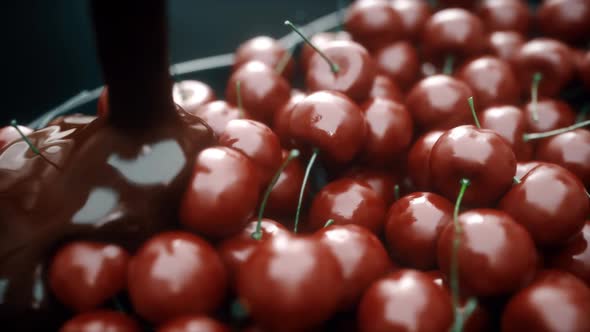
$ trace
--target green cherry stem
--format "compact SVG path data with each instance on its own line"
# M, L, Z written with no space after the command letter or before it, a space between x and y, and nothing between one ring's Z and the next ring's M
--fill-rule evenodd
M394 197L395 201L397 201L401 198L400 193L400 188L399 184L396 184L394 187Z
M554 130L538 133L525 133L523 136L523 140L526 142L533 140L546 138L564 133L580 128L590 125L590 120L586 120L567 127L562 128Z
M283 23L288 26L297 34L311 47L327 62L330 67L332 72L336 74L340 71L340 67L330 59L327 56L327 55L314 45L295 25L288 20Z
M461 240L462 228L458 221L458 217L462 200L466 191L470 184L470 180L464 178L460 180L461 187L456 200L453 214L454 232L451 260L450 281L452 300L454 310L455 318L454 324L452 330L454 332L461 332L464 324L464 318L460 308L460 291L458 271L458 251Z
M328 227L334 224L334 219L330 219L325 223L324 228Z
M30 140L20 129L16 120L13 119L10 123L10 127L11 126L16 130L23 140L29 147L31 151L42 158L45 161L57 169L60 170L60 168L54 163L43 155L38 149Z
M453 55L449 54L445 59L444 65L443 68L443 74L448 75L450 75L449 76L453 74L455 58Z
M288 49L278 62L275 68L275 72L279 75L282 75L283 72L287 66L293 55L296 44L292 47L293 48Z
M477 127L477 128L481 129L481 126L475 109L473 96L468 98L468 102L473 118L475 123Z
M295 149L290 151L288 156L278 169L267 188L265 192L259 209L257 223L255 231L251 235L252 238L259 241L262 237L262 232L261 227L263 215L270 195L274 187L278 181L282 173L292 160L298 157L300 154L299 150Z
M297 233L303 199L306 187L311 170L319 153L319 148L314 148L305 171L303 180L299 196L294 225L294 233Z
M237 103L238 109L240 114L242 118L244 117L244 113L242 97L241 92L241 81L239 80L237 81L236 82L236 87Z
M538 122L539 119L538 114L537 108L538 100L538 91L540 83L543 77L542 73L538 72L536 72L533 76L531 88L531 95L532 109L531 107L533 121Z

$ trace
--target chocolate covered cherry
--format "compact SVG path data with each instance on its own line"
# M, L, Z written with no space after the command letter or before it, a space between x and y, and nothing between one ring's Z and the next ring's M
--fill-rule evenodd
M397 12L400 17L404 32L404 38L408 39L414 42L418 42L420 39L424 25L432 13L431 8L426 1L420 0L393 0L389 2L396 13Z
M219 322L213 319L206 316L187 316L178 318L168 322L157 329L156 332L230 332L230 328Z
M533 156L533 146L530 142L525 142L523 138L523 134L528 131L528 122L525 114L522 110L515 106L498 106L491 107L483 111L479 116L482 128L493 130L507 141L511 146L518 161L529 161Z
M487 129L479 129L471 125L467 125L454 128L444 133L432 148L430 159L430 171L432 184L439 192L449 199L454 201L459 191L461 179L465 178L470 180L471 184L464 197L464 202L469 205L487 206L495 202L511 187L516 169L516 158L509 143L495 132Z
M536 160L553 163L561 166L567 169L577 176L584 184L586 188L590 188L590 131L583 129L578 129L573 131L567 132L542 140L537 144L536 153Z
M0 129L0 150L7 146L11 143L21 138L20 133L12 126L7 126ZM24 135L30 135L34 130L24 126L17 126Z
M487 30L490 32L497 31L515 31L523 34L524 35L528 34L530 18L529 8L526 3L520 0L484 0L479 6L477 12Z
M532 170L505 194L498 207L505 211L526 228L539 246L553 246L563 244L574 236L581 230L590 211L590 204L583 185L577 177L566 169L556 165L543 163Z
M136 332L140 332L141 329L137 322L136 322L128 316L122 313L113 311L102 310L79 314L68 321L60 328L59 332Z
M525 37L517 32L511 31L498 31L489 34L487 38L486 51L499 58L506 61L510 61L518 50L525 42Z
M276 40L267 36L257 36L242 43L235 52L233 69L236 70L244 64L251 61L259 61L274 69L283 61L288 51ZM295 70L294 60L290 58L282 74L287 80L293 77Z
M387 1L379 0L364 0L354 2L348 9L344 24L347 31L352 35L353 39L361 44L371 51L378 49L383 46L402 38L404 34L402 19Z
M215 249L204 240L190 233L176 231L160 233L147 241L130 260L128 276L128 289L130 298L134 308L139 315L151 322L161 323L183 315L209 313L218 308L225 296L227 285L227 273L223 264Z
M374 58L379 72L389 77L404 90L409 90L418 79L420 63L417 51L413 45L406 41L399 41L385 46L374 53Z
M588 287L590 287L590 220L587 220L581 232L570 241L562 247L550 253L548 258L546 259L547 265L553 268L557 268L571 273L585 282Z
M431 186L430 167L430 157L432 148L445 131L430 131L417 139L408 152L407 165L408 174L414 186L420 190L430 190Z
M567 103L558 99L542 98L535 103L531 102L524 105L525 118L527 122L527 132L543 132L558 129L572 125L576 120L576 114ZM535 109L537 114L538 119L535 122L534 113Z
M215 93L210 86L202 82L193 80L186 80L174 84L172 93L173 95L174 102L188 112L195 114L198 108L207 103L214 101L216 97Z
M546 36L573 43L584 43L587 39L590 32L590 3L585 0L545 0L538 9L537 14L538 27L542 33Z
M237 107L229 104L225 101L220 100L208 103L198 108L193 114L204 120L211 128L216 135L219 136L223 133L226 125L232 120L242 118L243 116Z

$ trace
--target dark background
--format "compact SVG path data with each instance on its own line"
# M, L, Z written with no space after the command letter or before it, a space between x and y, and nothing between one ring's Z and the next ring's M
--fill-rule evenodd
M2 61L2 104L0 112L0 127L14 117L22 123L26 123L81 91L103 85L95 54L94 39L89 13L89 0L21 0L17 1L4 1L0 8L0 36L3 46L0 52ZM231 52L243 41L257 35L267 35L278 38L290 32L281 24L287 18L301 25L318 17L335 11L345 0L169 0L170 56L173 63L191 59ZM222 88L226 73L218 71L197 73L189 76L210 83L218 89Z

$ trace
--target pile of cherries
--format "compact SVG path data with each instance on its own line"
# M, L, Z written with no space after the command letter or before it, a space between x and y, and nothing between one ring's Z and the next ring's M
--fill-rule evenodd
M173 94L179 112L187 112L204 119L218 136L218 145L198 153L190 182L178 207L178 230L156 234L133 253L115 244L83 241L68 242L54 254L47 275L53 295L76 315L63 325L61 332L86 331L127 332L154 329L161 332L282 331L590 331L590 135L585 114L562 96L590 94L590 52L582 49L590 35L590 3L586 0L547 0L534 10L518 0L439 1L437 9L420 0L358 0L350 6L344 20L345 31L320 33L310 37L296 55L270 37L256 37L242 44L235 53L235 64L222 101L208 85L194 80L175 83ZM12 126L0 130L0 148L31 132L29 128ZM107 89L98 102L98 117L109 117ZM301 89L292 88L298 77L305 79Z

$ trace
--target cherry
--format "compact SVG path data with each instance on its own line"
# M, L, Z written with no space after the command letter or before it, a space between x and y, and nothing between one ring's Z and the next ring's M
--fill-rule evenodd
M351 35L347 32L343 31L339 31L335 32L321 32L314 35L310 38L310 44L305 43L302 47L300 57L301 67L305 73L309 67L310 60L316 52L310 45L311 44L316 46L320 50L324 48L326 44L332 41L351 41L352 39Z
M379 72L389 77L405 91L411 88L418 78L420 63L416 48L406 41L400 41L387 45L380 49L373 55Z
M344 24L347 31L352 35L353 39L361 44L371 51L378 49L389 43L396 41L402 38L404 34L404 30L402 20L400 16L387 1L379 0L365 0L355 2L349 7L346 15Z
M526 162L518 162L517 164L517 168L515 176L516 179L520 180L534 168L543 163L536 161L530 161Z
M549 0L543 2L537 11L537 15L538 27L543 34L549 37L573 43L581 43L585 42L590 31L590 5L587 1L581 0Z
M220 101L214 101L203 105L193 112L192 114L198 116L206 122L212 129L214 133L218 136L222 134L227 124L232 120L242 118L240 110L224 101L218 100Z
M420 38L425 23L431 15L432 11L429 5L424 0L392 0L390 3L393 9L397 12L399 17L400 17L404 32L404 37L414 42L418 42Z
M385 233L390 254L398 262L406 266L423 270L436 268L436 245L439 236L444 227L452 221L453 204L446 199L436 194L424 192L415 192L396 201L391 207L387 215Z
M290 115L293 108L301 101L306 97L306 94L298 90L294 90L291 92L291 96L288 102L284 106L280 108L275 112L273 121L272 128L275 133L279 138L283 147L292 147L292 143L288 131L289 127Z
M407 168L410 179L416 188L422 190L428 190L431 188L430 169L430 157L432 148L444 132L442 131L429 131L415 141L408 153L407 162Z
M203 150L197 158L190 184L182 200L180 208L180 220L184 225L197 232L213 238L223 238L236 233L244 227L257 205L260 187L256 164L240 152L226 147L216 147Z
M186 316L172 320L161 326L155 332L230 332L230 328L219 322L213 319L206 316Z
M513 105L519 102L519 85L513 72L509 64L497 58L489 56L483 56L475 59L469 62L462 67L457 74L457 77L470 86L474 94L475 100L481 108L485 108L498 105Z
M379 195L369 187L363 183L352 179L343 178L332 182L322 188L316 195L313 200L309 213L309 225L311 230L317 230L322 228L328 219L332 219L336 225L354 224L365 227L375 233L380 233L382 229L385 217L386 209L385 203Z
M515 294L507 304L502 315L502 331L508 332L525 331L541 331L545 332L570 331L590 331L590 289L578 279L567 273L550 270L541 275L533 284Z
M585 223L585 219L590 211L590 205L583 185L577 177L566 169L556 165L544 163L532 169L527 175L522 178L520 183L513 186L511 190L505 194L498 207L505 211L528 230L537 244L541 246L551 246L563 244L579 232Z
M399 88L391 79L384 75L377 75L374 80L369 96L371 98L382 98L392 100L392 101L402 103L403 101L403 95Z
M527 4L519 0L485 0L479 5L477 13L487 30L491 32L496 31L515 31L527 36L530 23L530 14Z
M528 41L518 49L511 60L516 75L521 87L521 91L525 96L530 94L535 75L538 73L542 75L542 79L539 85L538 92L539 96L553 97L557 95L573 77L574 71L574 65L571 53L567 46L556 40L545 38L537 38Z
M574 124L576 117L575 113L568 104L558 99L542 98L535 103L531 102L524 105L524 111L526 115L525 119L527 120L527 130L530 132L543 132L557 129ZM536 113L536 122L535 119L535 111Z
M17 131L15 127L11 126L7 126L0 129L0 150L6 147L11 143L17 140L22 138L21 134ZM33 129L23 126L18 125L19 131L21 131L23 135L28 135L33 133Z
M59 249L50 263L48 277L50 286L54 294L60 302L72 309L79 312L95 309L126 287L127 273L127 266L129 259L128 253L121 247L114 245L91 242L80 242L68 243Z
M260 178L260 184L266 186L270 181L281 163L282 157L281 155L282 151L279 139L275 133L268 127L264 124L257 121L237 119L238 120L231 120L227 125L223 133L219 138L219 144L228 147L235 149L243 153L247 156L256 164Z
M557 164L567 169L577 176L584 184L587 188L590 187L590 131L583 129L579 129L572 131L563 133L540 141L537 146L535 155L538 160Z
M371 188L374 191L381 197L388 207L395 199L395 189L397 185L399 187L400 180L393 174L384 170L368 169L362 168L364 169L354 169L348 172L345 176L359 181Z
M225 296L228 278L223 263L215 250L204 240L190 233L177 231L171 231L158 234L147 241L130 260L128 276L128 289L130 298L136 312L145 319L155 323L161 323L183 315L208 313L218 308Z
M327 246L338 261L342 269L344 281L343 292L339 307L343 310L347 310L356 304L366 289L376 280L388 273L393 267L385 249L378 238L365 228L355 225L333 225L322 229L316 232L314 236L318 237L319 241Z
M304 170L303 166L299 160L293 159L289 164L281 173L277 181L270 192L266 206L266 215L281 217L288 217L293 216L296 212L300 187L304 177ZM283 162L288 158L289 154L286 150L282 150L282 158ZM304 194L305 195L309 194L308 193L307 189Z
M493 130L507 141L511 146L518 161L527 161L533 158L533 145L524 141L523 134L528 130L528 122L525 113L517 107L513 106L498 106L491 107L483 111L479 116L482 128Z
M235 105L239 105L240 97L244 108L253 119L269 124L272 121L275 111L285 105L288 101L290 97L290 86L288 82L271 68L262 62L258 61L250 61L235 70L230 77L227 86L225 94L227 101ZM237 87L238 81L241 86L241 90L238 94Z
M486 48L487 52L503 60L507 61L511 61L514 56L518 50L525 42L524 36L514 31L495 31L497 32L490 33L487 39L487 43Z
M337 310L342 295L343 275L338 261L327 247L314 238L289 235L279 235L262 242L257 249L243 265L238 275L237 286L240 301L244 307L261 327L275 331L298 331L313 327L325 321Z
M459 80L445 75L434 75L426 78L418 82L411 90L408 94L406 100L406 106L410 112L418 128L423 131L439 129L449 129L459 125L469 123L471 119L471 115L469 107L465 101L473 95L471 88L466 84Z
M62 326L59 332L140 332L141 329L137 323L125 314L118 312L103 310L79 314L68 321Z
M388 164L403 154L408 148L411 142L413 134L413 122L409 113L404 105L393 101L381 98L374 98L366 102L362 107L368 128L364 147L362 153L364 160L370 164L379 166Z
M276 69L285 58L289 52L276 40L267 36L258 36L244 42L239 46L234 55L234 71L236 70L246 63L252 61L259 61L265 64L272 69ZM284 79L290 79L293 77L295 70L295 65L294 61L291 57L281 74L286 78Z
M360 332L435 331L446 331L451 327L453 320L453 313L449 295L445 290L435 284L428 275L421 272L410 270L398 270L372 284L362 297L357 315Z
M172 93L173 95L174 102L190 113L195 113L199 107L216 99L216 95L212 88L203 82L192 80L185 80L174 84Z
M109 112L109 98L108 87L105 85L100 94L97 103L97 115L103 117L104 117L108 116Z

